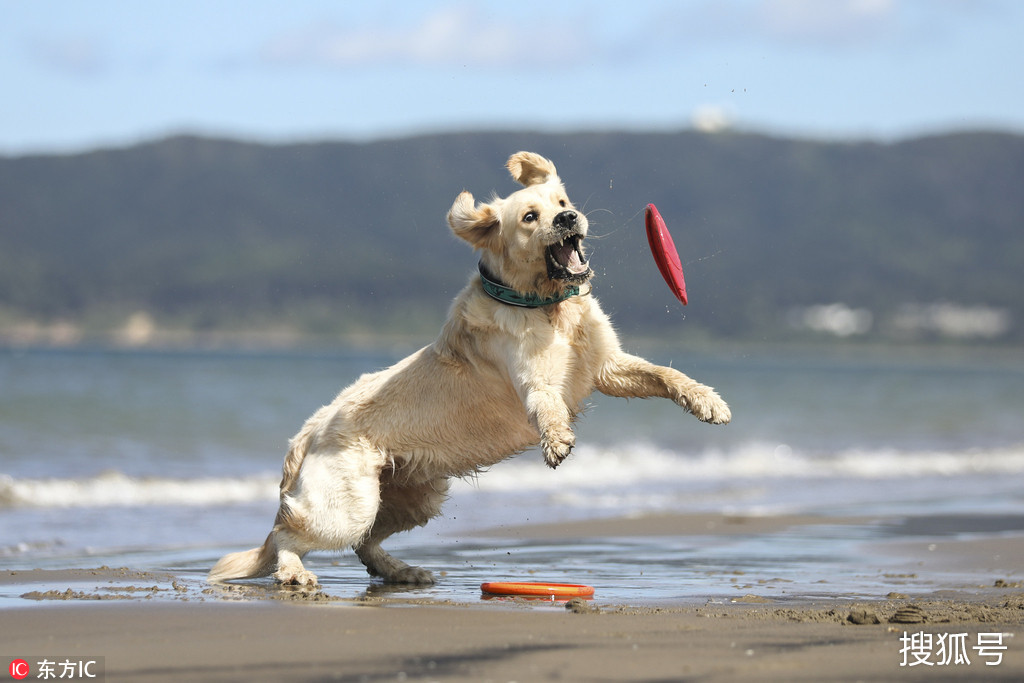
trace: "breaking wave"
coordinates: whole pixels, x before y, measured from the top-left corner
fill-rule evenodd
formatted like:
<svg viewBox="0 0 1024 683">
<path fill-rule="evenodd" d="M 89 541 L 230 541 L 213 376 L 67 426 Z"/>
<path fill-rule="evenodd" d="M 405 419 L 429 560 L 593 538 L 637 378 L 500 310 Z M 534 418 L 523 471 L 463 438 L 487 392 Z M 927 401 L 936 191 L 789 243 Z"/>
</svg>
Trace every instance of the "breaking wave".
<svg viewBox="0 0 1024 683">
<path fill-rule="evenodd" d="M 191 506 L 207 506 L 225 504 L 236 504 L 277 499 L 280 475 L 268 474 L 236 478 L 173 479 L 152 477 L 132 477 L 119 472 L 107 472 L 96 476 L 77 479 L 15 479 L 6 475 L 0 475 L 0 508 L 21 507 L 153 506 L 162 505 Z"/>
<path fill-rule="evenodd" d="M 567 461 L 554 472 L 545 466 L 537 452 L 527 453 L 510 462 L 503 463 L 465 483 L 456 483 L 452 492 L 469 489 L 500 492 L 554 492 L 561 489 L 616 490 L 634 489 L 653 482 L 661 485 L 738 480 L 917 479 L 934 477 L 1007 476 L 1024 474 L 1024 446 L 958 451 L 903 451 L 895 449 L 851 450 L 828 454 L 801 453 L 783 444 L 751 444 L 726 451 L 711 450 L 690 456 L 648 445 L 604 447 L 581 444 Z M 19 479 L 0 474 L 0 508 L 175 506 L 218 506 L 277 500 L 279 474 L 269 473 L 238 477 L 180 479 L 129 476 L 120 472 L 107 472 L 91 477 L 68 479 Z"/>
<path fill-rule="evenodd" d="M 582 445 L 553 473 L 538 457 L 522 456 L 513 463 L 498 465 L 473 483 L 474 488 L 493 491 L 536 490 L 554 490 L 567 485 L 598 488 L 611 486 L 622 487 L 653 481 L 659 483 L 751 479 L 873 479 L 1024 474 L 1024 445 L 1006 448 L 957 451 L 907 451 L 896 449 L 855 449 L 825 454 L 798 452 L 784 444 L 752 443 L 726 451 L 711 449 L 697 455 L 684 455 L 649 445 L 639 445 L 626 448 L 605 448 Z"/>
</svg>

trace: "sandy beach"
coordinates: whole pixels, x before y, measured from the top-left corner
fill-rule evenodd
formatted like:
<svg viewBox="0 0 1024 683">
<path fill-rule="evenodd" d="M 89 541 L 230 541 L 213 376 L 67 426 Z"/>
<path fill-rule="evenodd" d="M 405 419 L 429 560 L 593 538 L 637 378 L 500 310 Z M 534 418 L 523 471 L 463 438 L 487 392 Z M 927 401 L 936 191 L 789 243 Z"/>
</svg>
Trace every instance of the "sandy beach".
<svg viewBox="0 0 1024 683">
<path fill-rule="evenodd" d="M 281 590 L 266 582 L 212 588 L 195 576 L 107 567 L 66 570 L 10 570 L 0 573 L 0 590 L 12 597 L 0 613 L 0 640 L 5 658 L 93 659 L 101 663 L 107 680 L 126 681 L 390 681 L 397 680 L 450 681 L 891 680 L 1021 680 L 1024 676 L 1024 584 L 1021 580 L 1024 535 L 1003 533 L 991 538 L 935 543 L 893 543 L 863 557 L 868 571 L 875 559 L 888 568 L 895 553 L 916 579 L 942 575 L 927 591 L 890 592 L 879 596 L 852 596 L 833 584 L 814 597 L 781 596 L 761 589 L 772 582 L 771 576 L 744 576 L 725 597 L 709 583 L 708 597 L 660 604 L 618 604 L 601 599 L 601 585 L 591 601 L 457 600 L 418 599 L 412 591 L 394 595 L 366 580 L 367 591 L 357 598 L 332 596 L 332 591 Z M 506 528 L 481 534 L 578 539 L 628 535 L 770 534 L 820 522 L 812 517 L 739 518 L 716 515 L 662 515 L 650 517 Z"/>
</svg>

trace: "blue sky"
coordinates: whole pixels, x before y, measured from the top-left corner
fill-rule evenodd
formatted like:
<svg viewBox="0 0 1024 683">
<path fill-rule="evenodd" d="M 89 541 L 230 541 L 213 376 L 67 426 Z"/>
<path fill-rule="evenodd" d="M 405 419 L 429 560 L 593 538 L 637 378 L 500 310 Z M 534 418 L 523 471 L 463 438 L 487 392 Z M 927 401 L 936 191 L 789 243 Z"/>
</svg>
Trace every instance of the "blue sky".
<svg viewBox="0 0 1024 683">
<path fill-rule="evenodd" d="M 0 154 L 74 151 L 185 132 L 271 141 L 376 138 L 423 132 L 497 128 L 670 130 L 729 125 L 748 130 L 812 137 L 890 139 L 971 127 L 1024 132 L 1024 2 L 1015 0 L 675 0 L 446 2 L 289 0 L 132 0 L 0 0 Z"/>
</svg>

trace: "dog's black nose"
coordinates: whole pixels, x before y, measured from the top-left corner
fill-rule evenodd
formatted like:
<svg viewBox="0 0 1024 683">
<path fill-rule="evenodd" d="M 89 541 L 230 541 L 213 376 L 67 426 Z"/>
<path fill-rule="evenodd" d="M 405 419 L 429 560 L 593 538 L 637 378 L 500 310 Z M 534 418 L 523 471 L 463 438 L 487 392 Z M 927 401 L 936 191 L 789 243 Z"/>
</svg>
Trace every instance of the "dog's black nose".
<svg viewBox="0 0 1024 683">
<path fill-rule="evenodd" d="M 556 215 L 553 220 L 553 227 L 564 230 L 573 228 L 576 225 L 578 216 L 576 212 L 570 210 L 568 211 L 564 211 Z"/>
</svg>

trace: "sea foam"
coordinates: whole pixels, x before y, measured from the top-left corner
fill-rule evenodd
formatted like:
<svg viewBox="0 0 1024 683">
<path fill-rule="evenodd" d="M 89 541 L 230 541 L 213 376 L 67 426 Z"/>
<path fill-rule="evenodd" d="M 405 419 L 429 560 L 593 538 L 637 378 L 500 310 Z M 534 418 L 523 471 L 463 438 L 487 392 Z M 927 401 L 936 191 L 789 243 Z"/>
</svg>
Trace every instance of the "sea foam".
<svg viewBox="0 0 1024 683">
<path fill-rule="evenodd" d="M 158 505 L 203 506 L 244 503 L 274 499 L 278 496 L 279 475 L 264 474 L 235 478 L 213 478 L 177 479 L 150 477 L 141 478 L 131 477 L 119 472 L 106 472 L 96 476 L 77 479 L 15 479 L 6 475 L 0 475 L 0 507 L 154 506 Z"/>
<path fill-rule="evenodd" d="M 659 487 L 745 480 L 816 480 L 843 479 L 872 480 L 1024 475 L 1024 446 L 956 451 L 929 450 L 867 449 L 847 450 L 834 453 L 799 452 L 784 444 L 753 443 L 726 450 L 711 449 L 697 454 L 680 453 L 650 445 L 604 446 L 581 444 L 567 461 L 554 471 L 547 467 L 536 452 L 528 452 L 467 480 L 454 482 L 453 493 L 469 490 L 514 493 L 548 493 L 581 489 L 596 491 L 642 491 L 654 483 Z M 113 471 L 82 478 L 17 478 L 0 474 L 0 508 L 110 506 L 218 506 L 277 500 L 279 474 L 267 472 L 233 477 L 203 477 L 187 479 L 131 476 Z"/>
</svg>

